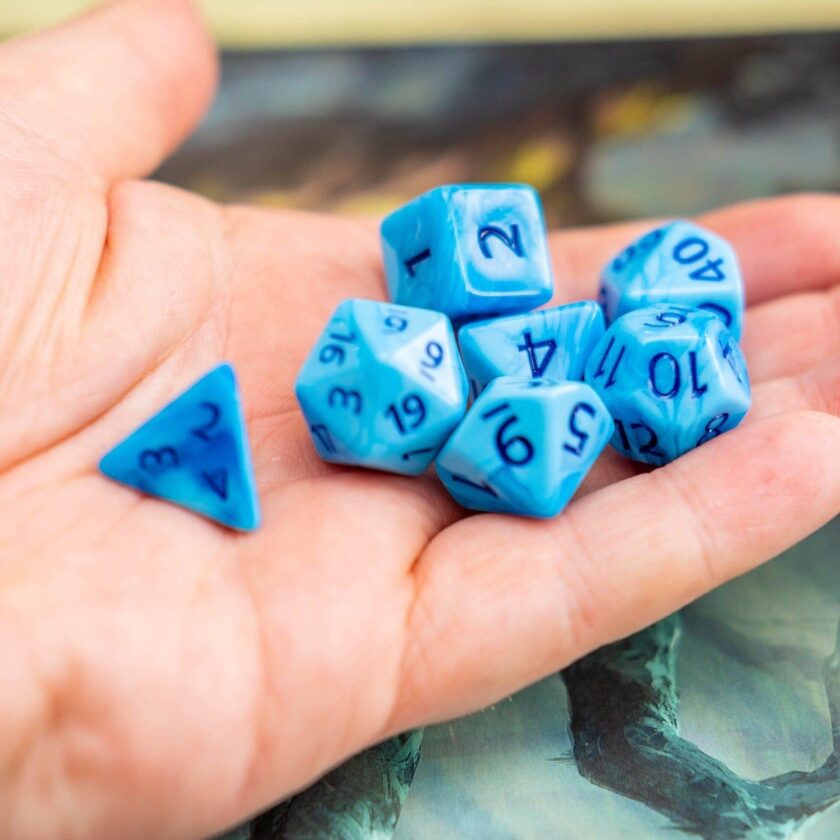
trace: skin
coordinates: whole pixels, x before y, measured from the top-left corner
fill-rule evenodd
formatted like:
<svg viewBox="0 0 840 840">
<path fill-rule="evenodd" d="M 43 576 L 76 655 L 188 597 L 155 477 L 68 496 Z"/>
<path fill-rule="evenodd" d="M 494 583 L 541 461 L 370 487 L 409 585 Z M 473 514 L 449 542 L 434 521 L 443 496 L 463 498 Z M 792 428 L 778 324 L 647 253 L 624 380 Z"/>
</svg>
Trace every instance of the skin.
<svg viewBox="0 0 840 840">
<path fill-rule="evenodd" d="M 840 199 L 802 195 L 715 211 L 700 221 L 731 240 L 742 257 L 750 305 L 743 344 L 754 381 L 754 409 L 742 427 L 651 473 L 606 453 L 567 512 L 547 523 L 494 515 L 465 516 L 432 478 L 410 479 L 325 465 L 314 453 L 292 393 L 295 372 L 335 305 L 346 296 L 385 297 L 375 223 L 218 205 L 170 187 L 142 180 L 195 125 L 211 99 L 217 72 L 215 49 L 186 0 L 125 0 L 56 29 L 0 45 L 0 836 L 14 838 L 198 837 L 221 829 L 300 788 L 355 751 L 400 730 L 477 709 L 609 642 L 647 625 L 803 538 L 840 511 Z M 220 360 L 230 360 L 239 372 L 263 507 L 264 528 L 245 537 L 103 479 L 95 469 L 101 454 Z M 558 302 L 594 296 L 599 266 L 649 223 L 559 233 L 553 237 Z"/>
</svg>

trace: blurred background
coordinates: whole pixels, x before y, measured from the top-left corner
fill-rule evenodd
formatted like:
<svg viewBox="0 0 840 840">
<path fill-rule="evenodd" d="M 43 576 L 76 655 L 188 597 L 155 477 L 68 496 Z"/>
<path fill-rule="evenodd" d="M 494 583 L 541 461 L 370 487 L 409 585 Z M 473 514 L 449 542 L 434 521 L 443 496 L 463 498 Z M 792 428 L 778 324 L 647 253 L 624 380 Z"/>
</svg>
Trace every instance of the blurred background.
<svg viewBox="0 0 840 840">
<path fill-rule="evenodd" d="M 217 198 L 354 213 L 382 213 L 426 187 L 457 180 L 520 180 L 532 183 L 543 193 L 550 222 L 558 226 L 650 214 L 685 214 L 733 200 L 802 189 L 831 189 L 840 186 L 840 6 L 838 0 L 534 0 L 319 0 L 205 0 L 203 5 L 225 53 L 223 83 L 216 105 L 199 134 L 159 175 Z M 89 4 L 81 0 L 6 0 L 0 6 L 0 34 L 21 31 L 65 17 Z"/>
<path fill-rule="evenodd" d="M 797 190 L 840 190 L 840 0 L 423 0 L 205 0 L 204 6 L 224 52 L 221 91 L 201 130 L 159 172 L 159 177 L 218 199 L 355 214 L 382 214 L 427 188 L 447 181 L 529 181 L 542 192 L 550 225 L 579 225 L 634 217 L 687 215 L 724 203 Z M 764 568 L 729 584 L 669 619 L 477 715 L 397 739 L 354 759 L 316 786 L 230 834 L 231 840 L 337 837 L 359 840 L 450 838 L 540 838 L 617 840 L 673 837 L 674 831 L 711 840 L 788 838 L 837 839 L 840 830 L 840 685 L 840 575 L 840 519 Z M 2 0 L 0 37 L 56 21 L 86 6 L 78 0 Z M 603 754 L 600 767 L 589 767 L 577 747 L 607 731 L 629 732 L 641 722 L 656 735 L 650 753 Z"/>
</svg>

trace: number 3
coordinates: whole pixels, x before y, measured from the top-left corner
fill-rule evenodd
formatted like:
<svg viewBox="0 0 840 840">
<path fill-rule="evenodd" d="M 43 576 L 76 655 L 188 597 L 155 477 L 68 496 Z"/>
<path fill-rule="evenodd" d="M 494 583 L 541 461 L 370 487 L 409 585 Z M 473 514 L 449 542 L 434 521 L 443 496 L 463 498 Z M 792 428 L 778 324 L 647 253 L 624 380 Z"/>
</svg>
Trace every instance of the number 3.
<svg viewBox="0 0 840 840">
<path fill-rule="evenodd" d="M 139 464 L 140 468 L 148 472 L 159 471 L 179 466 L 179 458 L 175 449 L 169 446 L 165 446 L 158 450 L 145 450 L 139 454 Z"/>
</svg>

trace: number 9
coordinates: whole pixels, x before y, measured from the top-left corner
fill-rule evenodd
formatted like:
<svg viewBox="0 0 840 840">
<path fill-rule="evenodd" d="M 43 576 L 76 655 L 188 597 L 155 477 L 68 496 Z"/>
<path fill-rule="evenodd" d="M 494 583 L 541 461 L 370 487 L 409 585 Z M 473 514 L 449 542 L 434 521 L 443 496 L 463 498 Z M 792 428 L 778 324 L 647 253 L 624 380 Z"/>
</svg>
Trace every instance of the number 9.
<svg viewBox="0 0 840 840">
<path fill-rule="evenodd" d="M 345 357 L 345 350 L 336 344 L 327 344 L 321 351 L 319 355 L 319 360 L 323 363 L 329 363 L 335 360 L 339 365 L 343 364 Z"/>
</svg>

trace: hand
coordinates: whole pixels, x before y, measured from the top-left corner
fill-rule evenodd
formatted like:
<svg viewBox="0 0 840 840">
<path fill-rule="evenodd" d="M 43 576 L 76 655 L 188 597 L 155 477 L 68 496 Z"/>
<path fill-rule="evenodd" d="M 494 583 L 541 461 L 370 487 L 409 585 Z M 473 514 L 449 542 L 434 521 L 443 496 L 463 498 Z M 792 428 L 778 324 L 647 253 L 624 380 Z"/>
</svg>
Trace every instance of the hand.
<svg viewBox="0 0 840 840">
<path fill-rule="evenodd" d="M 356 750 L 397 731 L 478 708 L 667 613 L 798 541 L 840 511 L 840 199 L 810 196 L 762 202 L 710 214 L 701 221 L 733 241 L 743 260 L 750 302 L 744 344 L 754 383 L 754 409 L 742 427 L 651 473 L 606 453 L 574 503 L 554 521 L 539 522 L 496 515 L 465 516 L 432 478 L 412 479 L 325 465 L 315 455 L 292 392 L 296 370 L 334 307 L 342 298 L 385 296 L 375 224 L 217 205 L 176 189 L 142 180 L 195 124 L 213 94 L 217 61 L 203 29 L 184 0 L 127 0 L 49 32 L 0 47 L 0 468 L 0 836 L 12 838 L 195 837 L 214 832 L 289 794 Z M 240 375 L 263 508 L 263 530 L 245 537 L 103 479 L 95 465 L 108 448 L 220 360 L 232 360 Z M 558 301 L 594 296 L 599 265 L 643 228 L 645 223 L 554 236 Z"/>
</svg>

